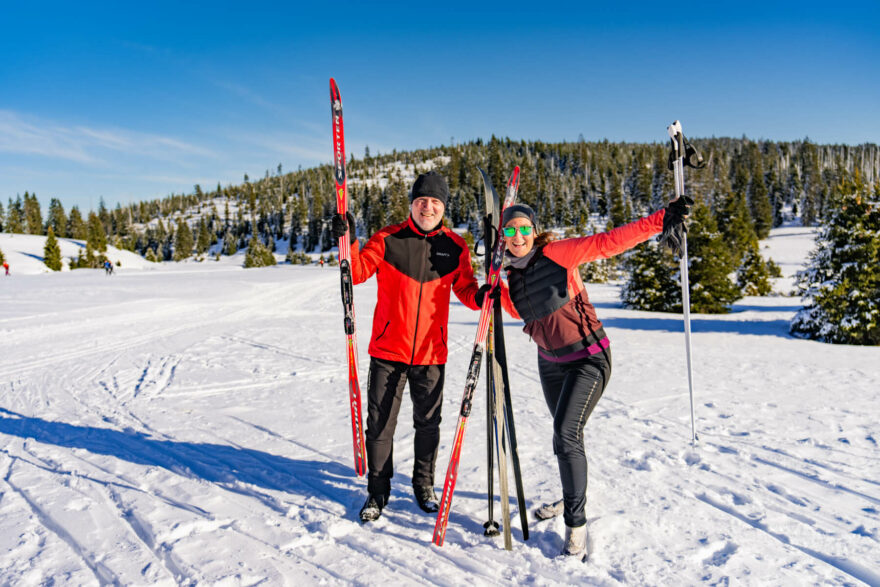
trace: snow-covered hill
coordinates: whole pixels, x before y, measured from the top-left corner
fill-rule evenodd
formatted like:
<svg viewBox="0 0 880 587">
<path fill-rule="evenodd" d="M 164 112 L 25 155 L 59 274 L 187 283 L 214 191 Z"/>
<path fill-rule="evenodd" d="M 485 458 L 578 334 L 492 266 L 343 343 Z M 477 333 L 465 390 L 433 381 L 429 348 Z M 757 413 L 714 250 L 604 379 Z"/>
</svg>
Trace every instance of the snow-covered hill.
<svg viewBox="0 0 880 587">
<path fill-rule="evenodd" d="M 363 584 L 367 585 L 610 584 L 880 584 L 880 349 L 829 345 L 790 338 L 786 327 L 800 300 L 783 295 L 741 300 L 730 315 L 693 315 L 697 426 L 702 442 L 692 449 L 682 328 L 679 316 L 622 309 L 615 284 L 587 286 L 612 341 L 615 374 L 586 429 L 590 474 L 588 517 L 594 550 L 586 564 L 560 559 L 562 519 L 531 523 L 531 539 L 524 543 L 517 516 L 513 519 L 514 550 L 481 534 L 486 515 L 485 416 L 482 385 L 471 417 L 445 546 L 431 546 L 434 518 L 418 510 L 410 491 L 413 434 L 409 401 L 405 399 L 396 436 L 396 469 L 390 505 L 377 523 L 361 526 L 356 516 L 365 496 L 365 480 L 353 476 L 338 272 L 330 268 L 282 266 L 248 270 L 225 263 L 150 264 L 153 271 L 128 271 L 129 261 L 111 278 L 88 271 L 28 276 L 12 257 L 13 277 L 0 279 L 0 584 Z M 519 444 L 529 509 L 558 497 L 560 490 L 551 444 L 551 423 L 539 388 L 534 347 L 513 320 L 505 323 Z M 436 484 L 443 481 L 477 315 L 456 302 L 451 309 L 442 437 Z M 812 242 L 810 232 L 795 227 L 776 230 L 763 249 L 790 275 L 776 285 L 784 293 Z M 375 288 L 373 282 L 355 287 L 363 381 Z M 13 253 L 6 236 L 0 244 L 8 259 Z"/>
<path fill-rule="evenodd" d="M 16 275 L 30 275 L 42 273 L 52 273 L 44 264 L 44 249 L 46 241 L 46 236 L 20 234 L 0 233 L 0 247 L 10 268 L 10 273 Z M 105 254 L 118 269 L 141 269 L 148 268 L 151 264 L 138 254 L 108 246 Z M 59 238 L 58 242 L 60 247 L 63 267 L 62 271 L 68 271 L 70 261 L 76 259 L 85 249 L 85 241 L 73 239 Z"/>
</svg>

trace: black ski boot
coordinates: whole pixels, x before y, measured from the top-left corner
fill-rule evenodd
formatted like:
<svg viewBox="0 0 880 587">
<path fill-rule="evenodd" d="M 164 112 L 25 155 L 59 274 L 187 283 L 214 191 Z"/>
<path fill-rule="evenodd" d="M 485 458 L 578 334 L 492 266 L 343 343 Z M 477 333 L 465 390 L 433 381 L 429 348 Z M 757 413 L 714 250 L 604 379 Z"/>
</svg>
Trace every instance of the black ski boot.
<svg viewBox="0 0 880 587">
<path fill-rule="evenodd" d="M 419 506 L 425 513 L 436 513 L 439 509 L 439 500 L 434 491 L 434 488 L 430 486 L 413 486 L 414 493 Z"/>
<path fill-rule="evenodd" d="M 377 520 L 381 515 L 381 513 L 388 501 L 388 496 L 380 494 L 371 494 L 360 511 L 359 516 L 361 522 L 369 522 Z"/>
</svg>

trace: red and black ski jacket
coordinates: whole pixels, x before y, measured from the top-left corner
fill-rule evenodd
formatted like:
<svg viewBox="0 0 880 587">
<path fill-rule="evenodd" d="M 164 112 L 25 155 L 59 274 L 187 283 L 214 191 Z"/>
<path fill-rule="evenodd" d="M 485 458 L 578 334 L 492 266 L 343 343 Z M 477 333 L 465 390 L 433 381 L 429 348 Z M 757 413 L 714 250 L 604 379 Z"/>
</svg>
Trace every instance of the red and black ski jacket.
<svg viewBox="0 0 880 587">
<path fill-rule="evenodd" d="M 430 233 L 424 233 L 409 217 L 406 222 L 386 227 L 372 236 L 360 251 L 357 241 L 352 243 L 351 262 L 353 283 L 358 285 L 377 273 L 378 297 L 374 313 L 371 339 L 368 351 L 372 357 L 415 365 L 445 364 L 447 360 L 448 317 L 451 291 L 466 307 L 479 310 L 474 298 L 479 287 L 474 276 L 468 247 L 463 238 L 442 225 Z"/>
<path fill-rule="evenodd" d="M 507 264 L 507 286 L 502 286 L 502 306 L 514 317 L 523 319 L 525 323 L 523 330 L 537 343 L 539 352 L 545 359 L 556 362 L 564 362 L 599 353 L 611 344 L 589 298 L 577 268 L 587 262 L 614 256 L 635 246 L 661 231 L 665 211 L 661 210 L 649 216 L 607 232 L 594 235 L 551 242 L 534 250 L 524 267 L 519 268 Z"/>
</svg>

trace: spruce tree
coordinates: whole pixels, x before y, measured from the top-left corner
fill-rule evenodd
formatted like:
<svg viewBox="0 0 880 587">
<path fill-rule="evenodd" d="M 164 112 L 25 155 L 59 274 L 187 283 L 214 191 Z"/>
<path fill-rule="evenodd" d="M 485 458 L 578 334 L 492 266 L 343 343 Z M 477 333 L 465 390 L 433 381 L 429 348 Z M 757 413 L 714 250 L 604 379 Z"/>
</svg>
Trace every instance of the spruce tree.
<svg viewBox="0 0 880 587">
<path fill-rule="evenodd" d="M 192 231 L 186 221 L 181 217 L 177 224 L 174 241 L 174 248 L 173 259 L 176 261 L 181 261 L 192 255 L 194 241 Z"/>
<path fill-rule="evenodd" d="M 73 238 L 79 240 L 86 240 L 88 234 L 85 223 L 77 206 L 73 206 L 68 217 L 66 230 L 66 234 L 69 238 Z"/>
<path fill-rule="evenodd" d="M 389 215 L 389 219 L 390 223 L 398 223 L 405 222 L 410 213 L 410 204 L 407 195 L 407 189 L 400 175 L 394 174 L 390 179 L 388 186 L 386 188 L 387 198 L 390 206 Z"/>
<path fill-rule="evenodd" d="M 49 226 L 46 240 L 44 248 L 44 262 L 47 267 L 53 271 L 60 271 L 62 268 L 62 264 L 60 247 L 52 226 Z"/>
<path fill-rule="evenodd" d="M 24 233 L 24 216 L 21 198 L 19 195 L 14 202 L 10 197 L 6 220 L 6 232 L 14 234 L 19 234 Z"/>
<path fill-rule="evenodd" d="M 729 311 L 729 306 L 741 297 L 739 289 L 731 280 L 729 276 L 736 269 L 737 264 L 730 245 L 719 230 L 713 214 L 706 205 L 699 202 L 693 207 L 688 224 L 688 265 L 691 311 L 703 313 L 725 313 Z"/>
<path fill-rule="evenodd" d="M 747 198 L 755 232 L 759 240 L 767 238 L 773 225 L 773 211 L 768 188 L 764 176 L 761 154 L 756 145 L 751 151 L 751 179 L 747 194 Z"/>
<path fill-rule="evenodd" d="M 224 234 L 223 247 L 223 254 L 229 256 L 233 255 L 237 252 L 238 248 L 237 243 L 237 239 L 232 231 L 228 231 Z"/>
<path fill-rule="evenodd" d="M 103 225 L 100 220 L 99 216 L 94 212 L 90 212 L 87 225 L 87 235 L 86 239 L 88 244 L 91 245 L 92 250 L 101 253 L 105 252 L 107 248 L 107 236 Z"/>
<path fill-rule="evenodd" d="M 0 265 L 2 265 L 5 261 L 5 257 L 2 251 L 2 249 L 0 249 Z"/>
<path fill-rule="evenodd" d="M 717 226 L 732 251 L 735 263 L 739 266 L 747 253 L 757 242 L 757 238 L 746 200 L 744 192 L 738 191 L 727 195 L 716 215 Z"/>
<path fill-rule="evenodd" d="M 741 264 L 737 271 L 737 284 L 744 295 L 755 296 L 765 296 L 772 292 L 772 285 L 770 281 L 771 273 L 771 267 L 768 262 L 764 260 L 759 251 L 757 242 L 746 251 L 742 264 Z"/>
<path fill-rule="evenodd" d="M 626 307 L 639 310 L 663 312 L 680 312 L 682 308 L 680 279 L 678 265 L 669 253 L 651 241 L 638 245 L 626 258 L 625 264 L 630 273 L 628 279 L 621 290 L 621 300 Z"/>
<path fill-rule="evenodd" d="M 196 242 L 196 252 L 201 255 L 206 253 L 208 249 L 211 245 L 212 235 L 203 216 L 199 223 L 198 234 Z"/>
<path fill-rule="evenodd" d="M 829 212 L 819 232 L 807 269 L 797 274 L 796 285 L 805 307 L 797 313 L 791 323 L 791 333 L 798 336 L 839 344 L 880 345 L 880 226 L 880 191 L 876 189 L 871 202 L 866 188 L 857 174 L 854 178 L 844 178 L 830 197 Z"/>
<path fill-rule="evenodd" d="M 66 230 L 67 230 L 68 219 L 61 202 L 56 198 L 52 198 L 49 205 L 47 221 L 47 228 L 51 227 L 57 237 L 63 238 L 67 236 Z"/>
<path fill-rule="evenodd" d="M 254 236 L 249 242 L 248 249 L 245 256 L 244 267 L 247 268 L 271 266 L 276 264 L 275 258 L 271 251 Z"/>
<path fill-rule="evenodd" d="M 24 202 L 24 215 L 25 229 L 28 234 L 39 235 L 43 234 L 43 224 L 40 206 L 36 194 L 30 195 L 25 191 Z"/>
</svg>

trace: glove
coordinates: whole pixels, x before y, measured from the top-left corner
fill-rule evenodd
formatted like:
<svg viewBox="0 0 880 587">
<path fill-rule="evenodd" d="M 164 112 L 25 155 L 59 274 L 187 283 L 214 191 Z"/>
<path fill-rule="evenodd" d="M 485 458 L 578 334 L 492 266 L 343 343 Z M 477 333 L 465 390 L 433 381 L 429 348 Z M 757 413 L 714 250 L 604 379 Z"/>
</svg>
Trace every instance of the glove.
<svg viewBox="0 0 880 587">
<path fill-rule="evenodd" d="M 478 306 L 482 307 L 486 295 L 492 288 L 492 286 L 488 284 L 483 284 L 475 295 L 475 301 Z M 494 288 L 488 296 L 496 303 L 501 298 L 501 287 L 499 286 Z"/>
<path fill-rule="evenodd" d="M 337 240 L 347 233 L 353 236 L 355 233 L 355 219 L 351 212 L 346 212 L 345 216 L 339 213 L 335 214 L 331 217 L 331 223 L 330 232 L 332 237 Z"/>
<path fill-rule="evenodd" d="M 693 199 L 687 196 L 682 196 L 671 202 L 667 205 L 663 221 L 663 228 L 659 241 L 677 255 L 681 255 L 682 247 L 686 237 L 687 228 L 684 221 L 690 211 L 690 207 L 693 203 Z"/>
</svg>

